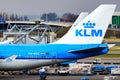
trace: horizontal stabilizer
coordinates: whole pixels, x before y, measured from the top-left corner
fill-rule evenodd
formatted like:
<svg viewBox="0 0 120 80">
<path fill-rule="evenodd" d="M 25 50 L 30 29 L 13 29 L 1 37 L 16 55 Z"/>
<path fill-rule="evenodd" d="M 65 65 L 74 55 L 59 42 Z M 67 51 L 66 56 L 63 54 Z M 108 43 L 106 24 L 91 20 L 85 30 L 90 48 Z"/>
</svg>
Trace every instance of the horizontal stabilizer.
<svg viewBox="0 0 120 80">
<path fill-rule="evenodd" d="M 67 51 L 70 53 L 88 53 L 95 52 L 99 52 L 105 48 L 107 47 L 105 46 L 98 46 L 100 47 L 89 48 L 77 50 L 73 50 Z"/>
<path fill-rule="evenodd" d="M 116 45 L 117 44 L 108 44 L 109 49 Z"/>
</svg>

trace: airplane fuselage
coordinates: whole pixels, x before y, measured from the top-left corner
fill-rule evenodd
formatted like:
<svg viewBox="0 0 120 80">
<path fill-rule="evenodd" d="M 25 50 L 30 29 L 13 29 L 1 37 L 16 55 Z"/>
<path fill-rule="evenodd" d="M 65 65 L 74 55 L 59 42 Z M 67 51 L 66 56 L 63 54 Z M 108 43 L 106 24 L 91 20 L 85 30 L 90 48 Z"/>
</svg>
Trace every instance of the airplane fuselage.
<svg viewBox="0 0 120 80">
<path fill-rule="evenodd" d="M 58 63 L 66 61 L 70 61 L 78 59 L 80 59 L 84 58 L 98 55 L 105 54 L 109 51 L 108 50 L 107 44 L 86 44 L 82 45 L 76 44 L 48 44 L 46 45 L 42 44 L 44 45 L 39 44 L 35 45 L 37 44 L 26 44 L 28 45 L 20 44 L 4 44 L 6 45 L 2 44 L 4 45 L 0 45 L 0 70 L 12 70 L 25 69 L 38 67 L 42 66 L 47 65 Z M 2 61 L 6 58 L 10 56 L 12 56 L 13 55 L 17 55 L 17 58 L 14 60 L 9 59 L 5 61 Z M 76 52 L 73 52 L 71 51 L 76 50 Z M 92 48 L 94 48 L 90 50 L 86 50 L 89 49 Z M 77 50 L 81 50 L 82 51 L 77 51 Z M 103 48 L 100 47 L 102 46 Z"/>
</svg>

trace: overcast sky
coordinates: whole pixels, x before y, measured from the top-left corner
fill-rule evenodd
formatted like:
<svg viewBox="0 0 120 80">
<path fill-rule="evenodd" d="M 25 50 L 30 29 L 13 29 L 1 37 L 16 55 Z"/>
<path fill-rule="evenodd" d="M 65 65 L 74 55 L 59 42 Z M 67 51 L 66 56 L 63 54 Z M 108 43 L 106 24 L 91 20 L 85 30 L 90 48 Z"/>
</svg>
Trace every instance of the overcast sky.
<svg viewBox="0 0 120 80">
<path fill-rule="evenodd" d="M 0 0 L 0 12 L 17 13 L 15 14 L 24 15 L 39 15 L 45 13 L 54 12 L 58 14 L 59 15 L 63 15 L 61 14 L 69 12 L 71 13 L 78 14 L 84 11 L 86 11 L 90 12 L 95 9 L 95 8 L 101 4 L 117 4 L 117 6 L 116 11 L 120 11 L 120 0 Z"/>
</svg>

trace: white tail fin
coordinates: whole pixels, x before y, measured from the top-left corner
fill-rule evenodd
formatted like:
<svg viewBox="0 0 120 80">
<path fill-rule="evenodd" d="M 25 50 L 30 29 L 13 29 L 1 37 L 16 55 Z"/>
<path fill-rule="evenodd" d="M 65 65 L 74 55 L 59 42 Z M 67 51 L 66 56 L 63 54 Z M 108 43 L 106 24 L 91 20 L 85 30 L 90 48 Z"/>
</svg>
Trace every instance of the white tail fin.
<svg viewBox="0 0 120 80">
<path fill-rule="evenodd" d="M 87 15 L 88 17 L 88 12 L 84 12 L 80 13 L 80 14 L 76 20 L 73 24 L 71 28 L 70 28 L 68 32 L 73 29 L 76 25 L 78 25 L 80 21 L 82 21 Z"/>
<path fill-rule="evenodd" d="M 97 8 L 90 14 L 84 19 L 81 22 L 80 20 L 78 24 L 74 26 L 73 24 L 71 28 L 60 40 L 59 40 L 53 44 L 101 44 L 107 29 L 109 24 L 114 11 L 116 7 L 116 5 L 101 5 Z"/>
<path fill-rule="evenodd" d="M 80 14 L 76 20 L 73 24 L 72 26 L 74 26 L 74 27 L 79 24 L 79 22 L 83 20 L 87 15 L 88 17 L 88 12 L 84 12 L 80 13 Z"/>
<path fill-rule="evenodd" d="M 80 21 L 82 21 L 87 15 L 88 17 L 88 12 L 82 12 L 78 17 L 75 22 L 74 22 L 72 26 L 67 33 L 68 35 L 70 31 L 71 32 L 72 29 L 75 29 L 73 28 L 77 26 L 75 25 L 78 25 Z"/>
</svg>

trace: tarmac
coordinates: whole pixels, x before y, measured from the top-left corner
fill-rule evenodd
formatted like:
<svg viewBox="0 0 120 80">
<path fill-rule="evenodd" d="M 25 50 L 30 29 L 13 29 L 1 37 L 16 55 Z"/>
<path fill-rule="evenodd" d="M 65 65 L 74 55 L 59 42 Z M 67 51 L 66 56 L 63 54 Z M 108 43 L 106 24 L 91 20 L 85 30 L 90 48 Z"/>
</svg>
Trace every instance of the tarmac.
<svg viewBox="0 0 120 80">
<path fill-rule="evenodd" d="M 46 80 L 80 80 L 82 78 L 88 78 L 90 80 L 104 80 L 104 76 L 107 76 L 105 75 L 101 75 L 87 76 L 62 76 L 54 75 L 50 75 L 48 76 L 47 76 Z M 39 75 L 0 75 L 0 80 L 40 80 L 40 79 Z M 118 77 L 114 80 L 119 80 L 120 76 L 116 76 Z M 115 77 L 114 75 L 113 77 Z"/>
</svg>

